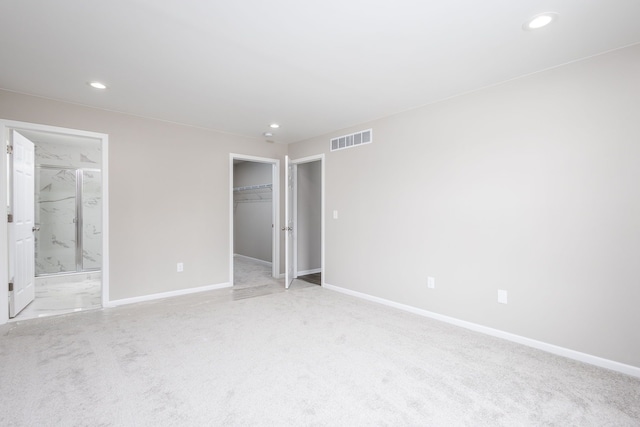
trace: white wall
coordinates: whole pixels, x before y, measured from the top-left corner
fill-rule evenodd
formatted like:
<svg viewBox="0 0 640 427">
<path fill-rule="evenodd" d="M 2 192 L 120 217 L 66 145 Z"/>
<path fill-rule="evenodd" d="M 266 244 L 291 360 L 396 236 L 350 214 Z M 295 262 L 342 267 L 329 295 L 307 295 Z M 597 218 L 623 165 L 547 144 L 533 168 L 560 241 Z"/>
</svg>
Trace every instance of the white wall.
<svg viewBox="0 0 640 427">
<path fill-rule="evenodd" d="M 258 190 L 254 191 L 234 192 L 234 253 L 269 262 L 272 262 L 272 190 Z M 234 187 L 241 187 L 266 184 L 272 184 L 272 164 L 253 162 L 242 162 L 234 165 Z M 245 201 L 248 199 L 253 201 Z"/>
<path fill-rule="evenodd" d="M 640 44 L 389 117 L 289 146 L 289 154 L 293 159 L 326 152 L 326 244 L 325 277 L 327 283 L 596 356 L 640 367 L 640 342 L 638 338 L 640 284 Z M 373 144 L 329 153 L 329 138 L 372 127 Z M 497 289 L 508 290 L 508 305 L 497 304 Z M 426 276 L 435 276 L 436 289 L 427 289 Z M 330 212 L 337 208 L 340 218 L 333 221 Z"/>
<path fill-rule="evenodd" d="M 4 91 L 0 91 L 0 118 L 105 133 L 109 135 L 110 254 L 110 300 L 126 299 L 158 293 L 184 290 L 203 286 L 228 283 L 230 275 L 229 190 L 229 154 L 236 153 L 284 160 L 287 146 L 279 144 L 267 144 L 260 138 L 244 138 L 209 130 L 148 119 Z M 176 262 L 184 262 L 184 272 L 176 273 Z M 0 183 L 5 185 L 5 175 Z"/>
<path fill-rule="evenodd" d="M 297 268 L 298 272 L 317 270 L 321 268 L 321 161 L 297 164 L 297 225 L 296 229 L 297 235 Z"/>
</svg>

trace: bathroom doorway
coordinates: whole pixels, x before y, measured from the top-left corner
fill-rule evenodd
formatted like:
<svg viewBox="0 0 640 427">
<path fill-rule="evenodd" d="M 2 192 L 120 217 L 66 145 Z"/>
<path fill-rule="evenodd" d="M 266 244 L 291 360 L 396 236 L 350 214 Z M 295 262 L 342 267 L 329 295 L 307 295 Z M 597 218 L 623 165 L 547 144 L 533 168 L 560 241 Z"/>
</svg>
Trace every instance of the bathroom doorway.
<svg viewBox="0 0 640 427">
<path fill-rule="evenodd" d="M 12 184 L 11 153 L 7 159 L 7 204 L 9 211 L 8 221 L 9 237 L 12 230 L 11 211 L 19 206 L 21 197 L 33 212 L 32 261 L 23 264 L 14 254 L 18 249 L 9 247 L 9 283 L 13 284 L 17 276 L 32 276 L 32 297 L 26 307 L 12 310 L 8 314 L 14 321 L 93 309 L 102 307 L 108 293 L 103 278 L 105 247 L 105 188 L 103 151 L 106 147 L 107 135 L 36 125 L 10 122 L 4 126 L 9 147 L 15 137 L 33 143 L 33 189 L 31 194 L 12 194 L 21 191 Z M 14 298 L 10 284 L 9 303 Z M 31 268 L 31 273 L 23 274 L 23 268 Z"/>
</svg>

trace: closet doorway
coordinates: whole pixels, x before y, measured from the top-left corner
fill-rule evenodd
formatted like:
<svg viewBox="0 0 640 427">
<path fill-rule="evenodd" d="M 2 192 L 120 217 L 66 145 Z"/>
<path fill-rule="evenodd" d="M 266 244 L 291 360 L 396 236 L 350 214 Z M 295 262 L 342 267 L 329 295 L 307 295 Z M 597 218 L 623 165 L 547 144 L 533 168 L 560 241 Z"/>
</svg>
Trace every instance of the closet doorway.
<svg viewBox="0 0 640 427">
<path fill-rule="evenodd" d="M 294 222 L 297 232 L 294 241 L 294 277 L 321 286 L 322 279 L 322 160 L 317 160 L 294 164 L 295 169 Z"/>
<path fill-rule="evenodd" d="M 278 223 L 279 203 L 278 182 L 279 160 L 242 155 L 231 154 L 230 159 L 230 217 L 231 221 L 230 246 L 230 283 L 237 289 L 242 288 L 253 289 L 278 285 L 279 273 L 279 244 Z"/>
<path fill-rule="evenodd" d="M 293 278 L 317 285 L 323 285 L 324 253 L 324 155 L 317 155 L 291 161 L 292 189 L 292 211 L 291 215 L 294 232 L 292 242 Z"/>
<path fill-rule="evenodd" d="M 9 312 L 0 314 L 0 318 L 20 320 L 74 312 L 102 307 L 108 293 L 105 274 L 107 240 L 105 236 L 107 204 L 106 195 L 106 161 L 107 135 L 95 133 L 20 122 L 0 121 L 1 129 L 9 146 L 28 144 L 33 149 L 28 160 L 32 184 L 27 188 L 17 184 L 22 178 L 15 176 L 13 164 L 22 155 L 8 150 L 6 181 L 2 184 L 7 192 L 7 231 L 10 243 L 6 260 L 8 269 L 9 295 Z M 31 212 L 30 234 L 24 241 L 31 248 L 24 251 L 22 241 L 14 247 L 12 234 L 18 229 L 12 214 L 20 211 Z M 26 284 L 23 288 L 15 285 L 23 279 Z M 27 295 L 16 299 L 17 291 Z M 10 304 L 19 300 L 20 304 Z"/>
</svg>

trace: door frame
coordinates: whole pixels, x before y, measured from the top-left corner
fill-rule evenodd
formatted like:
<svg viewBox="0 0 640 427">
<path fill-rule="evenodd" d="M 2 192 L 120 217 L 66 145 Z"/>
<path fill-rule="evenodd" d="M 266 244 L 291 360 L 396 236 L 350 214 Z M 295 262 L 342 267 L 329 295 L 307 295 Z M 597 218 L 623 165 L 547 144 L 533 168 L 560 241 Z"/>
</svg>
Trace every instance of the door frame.
<svg viewBox="0 0 640 427">
<path fill-rule="evenodd" d="M 325 285 L 325 195 L 325 154 L 319 154 L 291 160 L 293 179 L 293 185 L 294 189 L 293 194 L 293 224 L 294 230 L 297 230 L 298 224 L 297 218 L 298 202 L 297 192 L 298 170 L 297 165 L 319 161 L 321 166 L 320 188 L 321 192 L 321 268 L 321 286 Z M 297 250 L 298 246 L 298 233 L 294 231 L 293 238 L 293 272 L 294 278 L 297 278 L 298 272 L 297 260 L 298 256 Z"/>
<path fill-rule="evenodd" d="M 9 132 L 13 129 L 17 130 L 36 131 L 85 137 L 99 140 L 101 144 L 102 196 L 102 261 L 101 298 L 103 307 L 109 306 L 109 222 L 108 149 L 108 135 L 106 134 L 61 127 L 17 121 L 0 119 L 0 138 L 2 138 L 2 144 L 3 157 L 0 163 L 0 241 L 6 242 L 8 237 L 7 233 L 8 229 L 7 212 L 8 184 L 7 180 L 8 176 L 6 146 L 9 140 Z M 8 276 L 0 273 L 0 325 L 5 324 L 9 321 L 8 298 Z M 2 244 L 0 248 L 0 271 L 8 271 L 8 245 Z"/>
<path fill-rule="evenodd" d="M 246 155 L 234 153 L 230 153 L 229 162 L 229 258 L 229 283 L 232 287 L 234 283 L 234 207 L 233 199 L 234 160 L 238 160 L 269 164 L 272 164 L 272 217 L 273 221 L 272 232 L 272 277 L 276 278 L 280 277 L 280 195 L 279 191 L 280 173 L 280 160 L 276 159 Z"/>
</svg>

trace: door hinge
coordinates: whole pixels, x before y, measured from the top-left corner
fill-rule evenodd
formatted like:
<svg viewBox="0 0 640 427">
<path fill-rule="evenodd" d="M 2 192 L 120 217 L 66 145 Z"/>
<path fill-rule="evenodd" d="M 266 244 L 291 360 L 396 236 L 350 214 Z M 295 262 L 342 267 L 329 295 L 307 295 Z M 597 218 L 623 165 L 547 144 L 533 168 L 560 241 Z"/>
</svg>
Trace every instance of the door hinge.
<svg viewBox="0 0 640 427">
<path fill-rule="evenodd" d="M 9 292 L 12 292 L 14 287 L 14 286 L 13 282 L 9 282 L 8 284 Z"/>
<path fill-rule="evenodd" d="M 7 154 L 12 155 L 13 153 L 13 146 L 11 145 L 7 145 Z"/>
<path fill-rule="evenodd" d="M 13 216 L 12 214 L 8 214 L 7 217 L 7 221 L 8 223 L 12 223 L 13 221 Z"/>
</svg>

